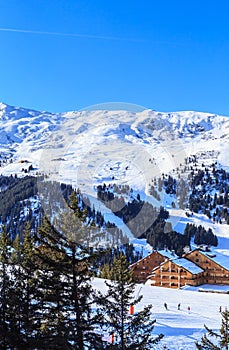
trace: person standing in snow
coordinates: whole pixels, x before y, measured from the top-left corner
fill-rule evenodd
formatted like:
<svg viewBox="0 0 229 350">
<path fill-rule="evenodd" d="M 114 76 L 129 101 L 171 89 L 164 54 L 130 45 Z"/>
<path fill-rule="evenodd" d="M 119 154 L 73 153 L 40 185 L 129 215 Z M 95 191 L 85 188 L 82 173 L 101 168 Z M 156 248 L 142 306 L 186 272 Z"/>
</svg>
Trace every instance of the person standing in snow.
<svg viewBox="0 0 229 350">
<path fill-rule="evenodd" d="M 180 308 L 181 304 L 179 302 L 178 306 L 178 310 L 180 310 Z"/>
<path fill-rule="evenodd" d="M 164 306 L 167 311 L 167 303 L 164 303 Z"/>
</svg>

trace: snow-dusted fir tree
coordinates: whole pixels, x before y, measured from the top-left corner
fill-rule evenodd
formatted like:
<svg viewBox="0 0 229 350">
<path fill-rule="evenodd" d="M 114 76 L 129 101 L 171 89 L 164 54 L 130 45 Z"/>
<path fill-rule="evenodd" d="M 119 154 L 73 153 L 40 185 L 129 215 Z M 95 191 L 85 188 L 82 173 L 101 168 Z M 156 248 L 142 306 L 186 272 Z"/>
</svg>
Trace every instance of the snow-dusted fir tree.
<svg viewBox="0 0 229 350">
<path fill-rule="evenodd" d="M 221 322 L 221 326 L 219 332 L 216 332 L 211 329 L 209 329 L 205 324 L 205 328 L 207 332 L 202 338 L 200 343 L 197 342 L 196 345 L 197 349 L 202 350 L 221 350 L 226 349 L 224 350 L 229 350 L 229 312 L 226 308 L 224 311 L 221 311 L 222 320 Z"/>
<path fill-rule="evenodd" d="M 134 297 L 135 285 L 132 280 L 132 276 L 131 272 L 128 268 L 126 257 L 122 255 L 114 260 L 112 275 L 113 275 L 113 280 L 106 283 L 108 287 L 108 292 L 104 299 L 104 310 L 108 328 L 114 335 L 113 342 L 107 346 L 107 349 L 126 350 L 140 350 L 151 349 L 153 344 L 157 344 L 164 335 L 153 336 L 152 332 L 154 327 L 155 321 L 150 319 L 151 313 L 151 305 L 145 307 L 140 311 L 133 314 L 129 314 L 130 307 L 139 303 L 143 296 Z"/>
<path fill-rule="evenodd" d="M 67 341 L 68 349 L 81 350 L 99 350 L 103 349 L 103 345 L 102 334 L 97 331 L 99 325 L 102 320 L 102 316 L 99 310 L 94 308 L 97 298 L 96 293 L 92 287 L 91 282 L 92 275 L 91 268 L 94 264 L 95 257 L 92 253 L 88 244 L 90 235 L 93 230 L 88 223 L 85 222 L 84 213 L 78 208 L 79 204 L 76 190 L 69 198 L 69 210 L 60 213 L 55 223 L 55 227 L 59 227 L 57 231 L 55 228 L 55 235 L 46 233 L 45 236 L 49 238 L 49 246 L 56 234 L 56 242 L 53 241 L 50 247 L 52 255 L 49 254 L 53 261 L 49 261 L 53 267 L 52 271 L 57 275 L 58 286 L 52 290 L 58 291 L 62 285 L 60 297 L 59 308 L 62 317 L 61 321 L 62 325 L 60 329 L 64 332 L 62 339 Z M 48 242 L 47 240 L 42 243 L 42 251 Z M 59 282 L 58 279 L 57 270 L 59 273 Z M 56 327 L 57 334 L 60 334 Z"/>
<path fill-rule="evenodd" d="M 42 324 L 40 338 L 47 349 L 76 350 L 99 350 L 103 349 L 103 344 L 102 335 L 96 331 L 101 317 L 99 311 L 93 310 L 92 306 L 95 302 L 95 293 L 91 284 L 91 274 L 90 269 L 92 257 L 86 249 L 79 245 L 81 235 L 85 232 L 81 221 L 74 212 L 71 214 L 61 216 L 61 232 L 58 231 L 45 219 L 38 233 L 40 242 L 38 248 L 40 252 L 38 256 L 40 260 L 40 287 L 43 307 Z"/>
<path fill-rule="evenodd" d="M 12 289 L 12 282 L 9 275 L 8 266 L 10 254 L 10 246 L 11 242 L 9 236 L 6 231 L 5 227 L 3 226 L 1 231 L 0 240 L 0 348 L 4 350 L 9 349 L 10 343 L 10 338 L 12 334 L 9 329 L 8 325 L 11 320 L 9 320 L 9 315 L 8 308 L 10 301 L 10 296 Z"/>
<path fill-rule="evenodd" d="M 37 348 L 37 337 L 39 326 L 38 312 L 40 315 L 40 306 L 37 307 L 36 298 L 38 290 L 37 278 L 35 278 L 35 271 L 37 270 L 35 258 L 33 241 L 30 235 L 30 228 L 27 223 L 24 233 L 24 243 L 21 242 L 19 236 L 16 236 L 15 240 L 11 241 L 4 228 L 1 233 L 0 240 L 0 348 L 4 350 L 13 349 L 21 350 L 26 349 L 31 350 Z"/>
</svg>

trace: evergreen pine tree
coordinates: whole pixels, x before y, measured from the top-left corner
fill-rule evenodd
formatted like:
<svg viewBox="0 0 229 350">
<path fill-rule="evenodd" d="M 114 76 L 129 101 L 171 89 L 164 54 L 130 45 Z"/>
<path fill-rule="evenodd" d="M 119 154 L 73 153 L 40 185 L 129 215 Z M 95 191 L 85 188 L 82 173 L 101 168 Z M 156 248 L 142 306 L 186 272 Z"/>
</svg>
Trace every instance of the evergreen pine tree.
<svg viewBox="0 0 229 350">
<path fill-rule="evenodd" d="M 21 242 L 18 235 L 12 243 L 10 258 L 8 261 L 8 271 L 10 271 L 10 276 L 11 282 L 9 290 L 8 313 L 8 326 L 10 333 L 9 341 L 10 349 L 26 350 L 38 349 L 37 345 L 41 319 L 40 304 L 37 303 L 39 292 L 38 294 L 37 262 L 35 255 L 34 241 L 31 237 L 29 224 L 27 222 L 24 233 L 24 243 Z"/>
<path fill-rule="evenodd" d="M 26 343 L 26 349 L 28 350 L 36 348 L 38 340 L 38 336 L 40 328 L 41 321 L 41 317 L 39 300 L 40 294 L 38 286 L 39 278 L 39 269 L 38 260 L 36 256 L 35 237 L 32 236 L 31 231 L 30 224 L 27 222 L 25 226 L 23 237 L 22 250 L 22 260 L 21 264 L 23 273 L 24 288 L 23 293 L 23 312 L 22 310 L 23 317 L 22 319 L 24 332 L 23 332 Z"/>
<path fill-rule="evenodd" d="M 90 267 L 92 264 L 93 257 L 88 256 L 88 252 L 78 248 L 72 241 L 68 241 L 68 254 L 70 259 L 69 263 L 68 286 L 68 296 L 69 326 L 69 340 L 72 345 L 73 343 L 73 349 L 82 350 L 99 350 L 103 349 L 103 343 L 101 333 L 97 330 L 99 325 L 103 320 L 101 312 L 92 309 L 92 305 L 98 302 L 98 298 L 91 284 L 92 273 L 90 271 Z"/>
<path fill-rule="evenodd" d="M 224 311 L 221 311 L 222 320 L 220 330 L 219 332 L 216 332 L 210 329 L 205 325 L 204 326 L 207 332 L 202 338 L 200 343 L 197 342 L 196 345 L 197 349 L 202 350 L 221 350 L 226 349 L 224 350 L 229 350 L 229 312 L 226 308 Z"/>
<path fill-rule="evenodd" d="M 54 349 L 99 350 L 103 349 L 103 343 L 101 334 L 97 330 L 102 316 L 99 312 L 92 310 L 92 305 L 96 302 L 96 297 L 91 285 L 91 279 L 92 275 L 89 268 L 92 266 L 90 251 L 83 245 L 86 228 L 74 212 L 60 215 L 58 231 L 50 224 L 46 218 L 38 233 L 38 260 L 39 258 L 40 283 L 41 298 L 42 322 L 40 336 L 43 345 L 49 349 Z"/>
<path fill-rule="evenodd" d="M 10 250 L 10 246 L 11 242 L 4 226 L 3 225 L 0 240 L 0 348 L 3 350 L 9 349 L 10 344 L 9 342 L 11 337 L 10 330 L 8 325 L 9 321 L 8 305 L 10 300 L 10 296 L 11 282 L 9 274 L 9 268 Z"/>
<path fill-rule="evenodd" d="M 39 265 L 38 274 L 38 285 L 39 295 L 36 296 L 40 309 L 41 315 L 40 327 L 38 331 L 38 340 L 37 345 L 39 349 L 42 348 L 61 350 L 69 349 L 66 326 L 67 322 L 66 318 L 65 295 L 65 290 L 66 284 L 64 277 L 65 267 L 67 263 L 66 258 L 66 253 L 62 246 L 62 239 L 61 234 L 59 234 L 45 217 L 41 226 L 38 231 L 36 254 L 37 262 Z"/>
<path fill-rule="evenodd" d="M 74 190 L 73 190 L 70 196 L 69 197 L 69 205 L 74 214 L 78 217 L 81 218 L 83 214 L 84 213 L 80 210 L 78 197 L 79 191 L 78 192 Z"/>
<path fill-rule="evenodd" d="M 101 334 L 96 330 L 100 322 L 102 322 L 102 316 L 100 312 L 92 310 L 92 304 L 99 300 L 91 285 L 91 280 L 92 276 L 91 267 L 94 265 L 96 257 L 91 253 L 89 245 L 90 236 L 91 232 L 96 232 L 95 228 L 88 227 L 85 223 L 82 222 L 81 215 L 77 216 L 78 214 L 76 210 L 73 212 L 69 212 L 61 214 L 59 227 L 63 235 L 63 244 L 67 253 L 68 259 L 67 273 L 66 276 L 68 289 L 66 301 L 69 314 L 68 322 L 69 326 L 68 330 L 69 340 L 73 347 L 73 349 L 82 350 L 90 349 L 91 350 L 99 350 L 103 349 L 103 343 Z"/>
<path fill-rule="evenodd" d="M 9 288 L 9 293 L 8 314 L 9 316 L 8 325 L 11 335 L 9 339 L 11 349 L 15 349 L 22 350 L 27 346 L 25 337 L 24 336 L 23 318 L 24 294 L 24 278 L 25 276 L 23 272 L 22 265 L 22 258 L 23 260 L 22 252 L 22 248 L 19 235 L 17 235 L 15 239 L 12 243 L 11 250 L 10 259 L 8 262 L 8 270 L 10 270 L 11 288 Z"/>
<path fill-rule="evenodd" d="M 108 292 L 104 299 L 105 303 L 104 308 L 106 316 L 106 320 L 109 328 L 115 334 L 115 343 L 107 346 L 107 349 L 126 350 L 140 350 L 151 349 L 153 344 L 157 344 L 164 335 L 161 335 L 154 337 L 152 333 L 154 327 L 155 321 L 150 319 L 151 311 L 151 305 L 144 307 L 143 310 L 138 312 L 133 315 L 128 314 L 130 307 L 139 303 L 142 298 L 142 296 L 135 298 L 134 299 L 135 285 L 132 281 L 132 276 L 131 272 L 128 268 L 125 256 L 120 255 L 120 257 L 115 259 L 113 265 L 113 272 L 114 280 L 106 283 L 108 287 Z"/>
</svg>

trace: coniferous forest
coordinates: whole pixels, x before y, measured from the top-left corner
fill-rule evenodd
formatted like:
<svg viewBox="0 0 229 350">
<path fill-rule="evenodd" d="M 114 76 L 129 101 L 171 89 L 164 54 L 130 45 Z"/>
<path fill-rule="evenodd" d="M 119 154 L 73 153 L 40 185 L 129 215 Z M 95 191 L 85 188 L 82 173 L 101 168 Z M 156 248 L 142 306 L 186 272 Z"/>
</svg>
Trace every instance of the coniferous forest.
<svg viewBox="0 0 229 350">
<path fill-rule="evenodd" d="M 85 237 L 89 231 L 97 229 L 86 223 L 78 209 L 76 191 L 70 197 L 70 205 L 72 209 L 72 218 L 62 213 L 60 219 L 62 229 L 58 230 L 44 217 L 42 223 L 37 230 L 31 230 L 30 223 L 26 223 L 22 239 L 17 235 L 15 239 L 11 239 L 9 233 L 3 225 L 0 240 L 0 348 L 4 350 L 13 349 L 75 349 L 79 350 L 90 349 L 151 349 L 152 345 L 158 343 L 163 335 L 153 336 L 154 321 L 150 320 L 150 305 L 132 317 L 128 316 L 128 311 L 131 304 L 136 304 L 140 301 L 140 297 L 133 301 L 134 286 L 126 258 L 120 253 L 114 261 L 113 266 L 114 273 L 113 281 L 109 282 L 106 297 L 92 287 L 92 280 L 99 255 L 104 253 L 85 245 Z M 102 333 L 116 334 L 115 341 L 108 342 L 103 339 Z M 131 335 L 135 334 L 134 343 Z"/>
<path fill-rule="evenodd" d="M 141 200 L 140 195 L 126 203 L 124 196 L 127 193 L 132 190 L 127 186 L 121 187 L 121 189 L 114 185 L 104 186 L 99 185 L 97 193 L 99 199 L 103 201 L 108 208 L 110 209 L 127 224 L 131 231 L 136 234 L 138 238 L 146 238 L 147 242 L 155 249 L 165 249 L 174 250 L 178 256 L 183 256 L 185 247 L 190 247 L 191 239 L 194 238 L 194 243 L 198 245 L 203 244 L 217 246 L 218 243 L 216 235 L 214 235 L 211 229 L 207 230 L 201 226 L 197 226 L 187 223 L 184 234 L 181 234 L 172 229 L 172 225 L 169 221 L 169 212 L 162 207 L 158 208 L 154 207 L 149 203 Z M 167 185 L 174 182 L 170 176 L 169 180 L 164 181 L 167 190 L 174 187 Z M 141 216 L 141 221 L 134 220 L 142 210 L 144 212 Z M 140 235 L 139 232 L 143 232 Z"/>
</svg>

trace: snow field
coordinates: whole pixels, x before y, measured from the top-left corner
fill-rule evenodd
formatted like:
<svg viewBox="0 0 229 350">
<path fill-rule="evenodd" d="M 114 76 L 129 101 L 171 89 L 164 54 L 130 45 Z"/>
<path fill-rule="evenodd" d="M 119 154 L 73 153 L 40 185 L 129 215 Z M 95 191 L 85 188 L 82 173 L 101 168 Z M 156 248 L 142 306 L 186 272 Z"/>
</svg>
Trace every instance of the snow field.
<svg viewBox="0 0 229 350">
<path fill-rule="evenodd" d="M 139 292 L 143 297 L 140 303 L 135 306 L 135 312 L 141 311 L 143 307 L 152 303 L 152 319 L 156 319 L 156 323 L 154 329 L 154 334 L 164 334 L 164 337 L 160 343 L 151 349 L 162 349 L 165 344 L 169 350 L 192 350 L 196 349 L 195 345 L 195 341 L 199 341 L 205 332 L 204 324 L 215 330 L 219 329 L 221 322 L 221 316 L 219 312 L 220 305 L 222 308 L 229 307 L 229 294 L 200 292 L 196 291 L 182 290 L 155 287 L 140 284 L 136 286 L 136 296 Z M 103 279 L 94 278 L 93 283 L 94 287 L 104 293 L 106 290 L 106 286 Z M 168 310 L 165 309 L 164 304 L 166 302 L 168 306 Z M 178 310 L 178 304 L 181 304 L 180 310 Z M 190 311 L 188 311 L 188 307 L 190 307 Z"/>
</svg>

